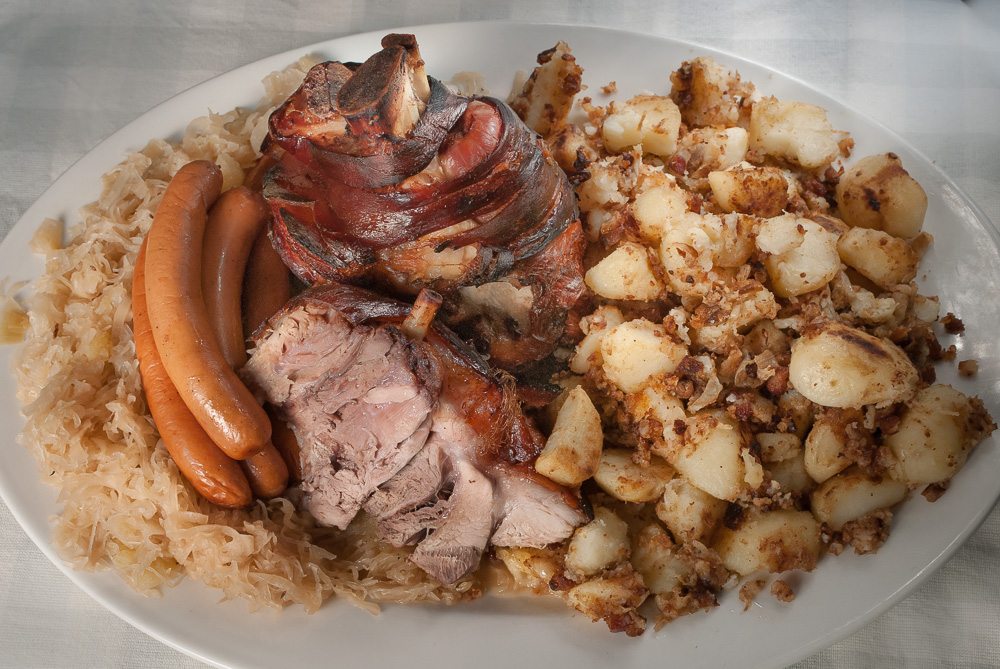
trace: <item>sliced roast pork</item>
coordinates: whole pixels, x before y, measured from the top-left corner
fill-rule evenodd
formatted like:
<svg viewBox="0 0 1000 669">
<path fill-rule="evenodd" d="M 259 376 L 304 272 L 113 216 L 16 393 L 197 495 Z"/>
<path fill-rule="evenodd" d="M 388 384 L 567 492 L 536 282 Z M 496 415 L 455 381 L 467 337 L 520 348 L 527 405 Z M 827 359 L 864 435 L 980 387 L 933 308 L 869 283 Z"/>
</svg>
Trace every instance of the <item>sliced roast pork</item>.
<svg viewBox="0 0 1000 669">
<path fill-rule="evenodd" d="M 376 518 L 381 538 L 397 546 L 416 545 L 410 559 L 438 580 L 450 584 L 475 569 L 490 540 L 496 545 L 542 546 L 563 540 L 586 519 L 576 495 L 537 474 L 531 465 L 543 445 L 541 435 L 520 408 L 511 378 L 491 371 L 482 359 L 447 328 L 429 320 L 426 308 L 414 308 L 350 285 L 328 284 L 309 289 L 293 300 L 258 333 L 257 346 L 243 372 L 244 378 L 281 412 L 300 442 L 305 507 L 320 523 L 345 528 L 362 508 Z"/>
<path fill-rule="evenodd" d="M 542 142 L 503 101 L 457 96 L 426 72 L 413 35 L 387 35 L 382 42 L 383 49 L 363 63 L 324 62 L 311 69 L 300 88 L 271 116 L 265 150 L 276 163 L 264 180 L 264 194 L 274 212 L 269 234 L 285 262 L 304 282 L 345 281 L 372 283 L 395 294 L 414 295 L 425 287 L 442 293 L 447 301 L 441 317 L 489 351 L 492 364 L 514 371 L 550 355 L 565 332 L 570 311 L 584 293 L 582 260 L 585 242 L 572 187 Z M 463 292 L 462 288 L 492 285 L 483 292 Z"/>
</svg>

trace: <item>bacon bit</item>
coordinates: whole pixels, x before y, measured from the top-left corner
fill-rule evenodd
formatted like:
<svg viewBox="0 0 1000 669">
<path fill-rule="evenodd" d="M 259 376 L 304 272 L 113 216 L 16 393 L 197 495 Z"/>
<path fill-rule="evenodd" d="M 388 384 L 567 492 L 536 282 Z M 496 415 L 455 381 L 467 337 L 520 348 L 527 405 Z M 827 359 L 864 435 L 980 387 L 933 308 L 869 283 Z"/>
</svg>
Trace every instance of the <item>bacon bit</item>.
<svg viewBox="0 0 1000 669">
<path fill-rule="evenodd" d="M 950 481 L 944 481 L 942 482 L 934 483 L 929 485 L 923 490 L 921 494 L 927 501 L 932 503 L 937 501 L 947 490 L 950 484 Z"/>
<path fill-rule="evenodd" d="M 957 353 L 957 348 L 953 343 L 940 355 L 941 359 L 947 361 L 952 361 L 956 359 Z"/>
<path fill-rule="evenodd" d="M 768 393 L 773 397 L 779 397 L 785 393 L 789 387 L 789 368 L 783 365 L 774 368 L 774 375 L 766 382 L 765 387 Z"/>
<path fill-rule="evenodd" d="M 601 91 L 606 95 L 610 95 L 617 92 L 617 85 L 616 81 L 612 80 L 607 84 L 601 87 Z"/>
<path fill-rule="evenodd" d="M 771 594 L 779 601 L 787 604 L 795 599 L 795 593 L 791 586 L 784 580 L 778 579 L 772 583 L 770 590 Z"/>
<path fill-rule="evenodd" d="M 679 419 L 675 419 L 673 425 L 673 430 L 675 434 L 680 435 L 685 434 L 687 427 L 685 421 Z"/>
<path fill-rule="evenodd" d="M 978 362 L 973 359 L 960 361 L 958 365 L 958 371 L 961 376 L 966 377 L 970 377 L 975 376 L 978 372 Z"/>
<path fill-rule="evenodd" d="M 960 334 L 964 333 L 965 329 L 964 323 L 954 314 L 949 312 L 941 319 L 941 323 L 948 334 Z"/>
<path fill-rule="evenodd" d="M 854 138 L 847 137 L 842 139 L 838 143 L 838 147 L 841 153 L 845 157 L 849 157 L 851 154 L 855 144 Z"/>
<path fill-rule="evenodd" d="M 567 577 L 563 574 L 556 574 L 551 579 L 549 583 L 549 588 L 553 591 L 562 592 L 567 591 L 574 587 L 577 583 Z"/>
<path fill-rule="evenodd" d="M 901 422 L 901 417 L 895 414 L 892 414 L 878 419 L 877 426 L 883 436 L 891 435 L 892 434 L 897 433 Z"/>
<path fill-rule="evenodd" d="M 686 175 L 687 167 L 686 159 L 679 155 L 675 155 L 669 159 L 666 164 L 668 171 L 676 175 L 681 176 Z"/>
</svg>

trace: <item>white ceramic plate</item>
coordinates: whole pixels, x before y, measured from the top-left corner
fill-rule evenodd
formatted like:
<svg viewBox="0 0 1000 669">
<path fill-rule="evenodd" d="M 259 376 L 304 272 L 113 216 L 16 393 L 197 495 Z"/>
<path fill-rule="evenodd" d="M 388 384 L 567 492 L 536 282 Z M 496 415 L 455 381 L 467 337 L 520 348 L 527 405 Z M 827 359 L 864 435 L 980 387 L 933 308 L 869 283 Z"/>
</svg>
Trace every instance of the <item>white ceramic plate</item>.
<svg viewBox="0 0 1000 669">
<path fill-rule="evenodd" d="M 311 617 L 296 609 L 250 614 L 242 602 L 219 603 L 216 592 L 187 581 L 157 600 L 138 596 L 113 574 L 72 572 L 52 550 L 48 518 L 57 512 L 56 490 L 44 485 L 29 451 L 13 444 L 21 422 L 11 375 L 0 374 L 0 423 L 6 431 L 0 457 L 0 494 L 34 543 L 79 586 L 121 618 L 167 644 L 204 661 L 224 667 L 338 666 L 495 667 L 527 666 L 626 667 L 668 662 L 673 666 L 783 667 L 844 637 L 898 601 L 938 568 L 982 521 L 1000 495 L 1000 449 L 995 438 L 979 446 L 944 497 L 933 505 L 916 496 L 897 513 L 891 538 L 876 556 L 824 558 L 816 572 L 802 577 L 796 601 L 784 607 L 766 595 L 746 614 L 732 592 L 711 613 L 689 616 L 637 640 L 615 635 L 546 599 L 487 600 L 456 607 L 388 607 L 377 619 L 342 602 L 333 602 Z M 516 69 L 531 69 L 536 54 L 561 39 L 570 42 L 594 95 L 600 85 L 616 79 L 620 98 L 644 90 L 667 91 L 669 71 L 685 59 L 705 53 L 737 69 L 763 93 L 825 106 L 835 127 L 849 130 L 857 141 L 857 156 L 893 150 L 930 196 L 926 227 L 937 241 L 921 267 L 924 293 L 941 295 L 943 308 L 960 314 L 968 328 L 966 337 L 956 339 L 961 356 L 979 359 L 980 375 L 958 383 L 961 389 L 981 395 L 994 415 L 1000 415 L 1000 354 L 995 343 L 1000 317 L 995 309 L 982 308 L 982 294 L 1000 285 L 1000 236 L 976 207 L 931 162 L 890 131 L 798 81 L 731 55 L 674 40 L 590 27 L 470 22 L 399 29 L 417 34 L 429 72 L 445 80 L 459 70 L 481 71 L 496 94 L 505 96 Z M 76 210 L 99 194 L 99 175 L 152 138 L 179 135 L 190 118 L 256 102 L 262 77 L 309 52 L 339 60 L 362 60 L 377 50 L 382 31 L 333 40 L 261 60 L 194 87 L 150 111 L 107 139 L 62 175 L 26 213 L 0 246 L 1 273 L 18 279 L 38 276 L 42 264 L 24 250 L 38 223 L 47 215 L 77 221 Z M 0 348 L 0 365 L 9 370 L 12 349 Z M 942 380 L 954 381 L 950 370 L 941 369 Z"/>
</svg>

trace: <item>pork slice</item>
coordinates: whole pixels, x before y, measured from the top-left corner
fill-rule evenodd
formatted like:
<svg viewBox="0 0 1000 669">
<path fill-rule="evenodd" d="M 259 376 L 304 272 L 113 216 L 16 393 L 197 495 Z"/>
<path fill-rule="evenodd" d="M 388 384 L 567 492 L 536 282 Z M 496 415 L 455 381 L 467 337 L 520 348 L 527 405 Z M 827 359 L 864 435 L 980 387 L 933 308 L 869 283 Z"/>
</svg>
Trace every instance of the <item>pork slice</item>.
<svg viewBox="0 0 1000 669">
<path fill-rule="evenodd" d="M 380 537 L 396 546 L 417 543 L 410 559 L 433 577 L 444 583 L 453 583 L 470 572 L 477 566 L 489 539 L 493 524 L 494 483 L 474 464 L 473 457 L 479 436 L 448 404 L 442 404 L 435 413 L 432 433 L 423 449 L 404 469 L 373 496 L 366 508 L 377 516 Z"/>
<path fill-rule="evenodd" d="M 516 467 L 497 467 L 494 473 L 496 488 L 494 512 L 498 522 L 490 543 L 497 546 L 533 547 L 538 548 L 564 540 L 571 536 L 575 528 L 585 523 L 587 518 L 577 506 L 568 504 L 563 491 L 555 489 Z"/>
<path fill-rule="evenodd" d="M 378 519 L 392 521 L 409 511 L 425 505 L 436 499 L 445 482 L 445 453 L 432 439 L 428 440 L 424 448 L 395 476 L 380 487 L 368 500 L 364 506 L 366 512 Z M 390 535 L 396 535 L 397 531 L 392 529 L 392 523 L 379 523 L 380 528 L 386 528 L 382 534 L 388 541 Z M 398 546 L 410 542 L 412 536 L 392 543 Z"/>
<path fill-rule="evenodd" d="M 393 326 L 353 326 L 334 310 L 318 311 L 308 306 L 287 312 L 262 339 L 243 373 L 272 403 L 280 407 L 299 440 L 303 479 L 303 505 L 322 524 L 345 529 L 371 494 L 400 471 L 424 447 L 433 423 L 432 415 L 440 389 L 440 374 L 435 357 L 418 342 L 411 342 Z"/>
</svg>

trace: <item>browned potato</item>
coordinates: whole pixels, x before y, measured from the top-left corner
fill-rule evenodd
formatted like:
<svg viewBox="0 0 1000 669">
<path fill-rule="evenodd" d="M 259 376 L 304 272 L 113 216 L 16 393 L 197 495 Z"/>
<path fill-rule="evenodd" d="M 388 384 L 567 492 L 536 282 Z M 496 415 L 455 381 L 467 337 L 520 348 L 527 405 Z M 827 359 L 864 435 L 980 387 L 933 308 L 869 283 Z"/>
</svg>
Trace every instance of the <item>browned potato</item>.
<svg viewBox="0 0 1000 669">
<path fill-rule="evenodd" d="M 908 173 L 894 153 L 867 156 L 847 170 L 837 184 L 836 195 L 840 214 L 844 221 L 853 226 L 882 230 L 896 237 L 913 238 L 920 233 L 927 207 L 927 197 L 921 186 Z"/>
<path fill-rule="evenodd" d="M 889 290 L 900 284 L 905 284 L 912 280 L 916 275 L 919 258 L 907 242 L 882 231 L 856 227 L 849 230 L 839 239 L 837 247 L 842 261 L 882 288 Z"/>
<path fill-rule="evenodd" d="M 709 172 L 708 180 L 711 187 L 714 200 L 725 211 L 749 214 L 766 218 L 777 216 L 784 210 L 788 203 L 788 183 L 781 170 L 773 167 L 759 167 L 744 163 L 722 171 Z"/>
</svg>

